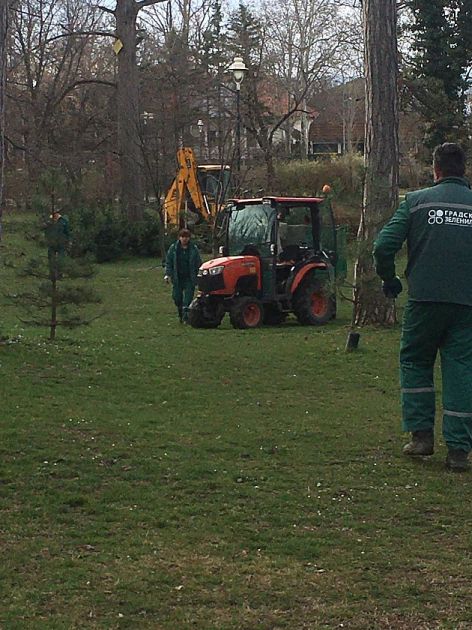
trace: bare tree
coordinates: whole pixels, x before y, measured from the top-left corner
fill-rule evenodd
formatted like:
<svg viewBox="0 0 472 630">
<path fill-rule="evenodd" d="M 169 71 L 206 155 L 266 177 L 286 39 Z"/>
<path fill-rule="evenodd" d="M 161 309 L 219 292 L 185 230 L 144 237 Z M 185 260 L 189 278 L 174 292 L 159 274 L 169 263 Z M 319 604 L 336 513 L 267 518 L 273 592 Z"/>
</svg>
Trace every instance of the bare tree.
<svg viewBox="0 0 472 630">
<path fill-rule="evenodd" d="M 301 154 L 306 157 L 308 150 L 308 138 L 309 126 L 307 102 L 318 82 L 324 82 L 335 64 L 336 51 L 340 43 L 339 31 L 332 26 L 337 22 L 332 18 L 336 13 L 336 4 L 330 0 L 293 0 L 286 2 L 279 1 L 271 3 L 266 2 L 262 14 L 253 13 L 242 4 L 232 16 L 230 25 L 232 44 L 235 50 L 244 60 L 249 70 L 241 88 L 243 124 L 255 139 L 264 157 L 267 171 L 267 188 L 271 188 L 274 181 L 274 165 L 275 145 L 284 131 L 287 137 L 286 142 L 289 147 L 293 115 L 297 112 L 300 120 Z"/>
<path fill-rule="evenodd" d="M 268 36 L 267 41 L 269 61 L 275 74 L 281 78 L 287 91 L 287 104 L 299 102 L 296 115 L 290 117 L 285 124 L 287 148 L 290 152 L 289 140 L 292 136 L 295 120 L 297 120 L 300 133 L 299 157 L 306 158 L 309 150 L 309 104 L 314 93 L 333 83 L 340 74 L 352 77 L 356 47 L 359 39 L 359 34 L 355 32 L 355 12 L 341 11 L 337 0 L 265 0 L 263 7 Z"/>
<path fill-rule="evenodd" d="M 98 80 L 85 71 L 86 59 L 93 55 L 91 30 L 96 30 L 99 24 L 97 15 L 90 5 L 80 0 L 23 0 L 13 13 L 11 29 L 12 45 L 8 89 L 10 111 L 15 122 L 11 129 L 11 139 L 16 146 L 23 148 L 29 176 L 33 183 L 37 178 L 39 171 L 57 161 L 57 152 L 53 146 L 58 127 L 56 116 L 77 87 Z"/>
<path fill-rule="evenodd" d="M 154 113 L 153 129 L 160 148 L 160 161 L 159 174 L 163 186 L 169 184 L 175 173 L 175 155 L 179 147 L 188 145 L 194 148 L 200 159 L 216 157 L 227 118 L 218 99 L 221 79 L 219 68 L 224 65 L 219 50 L 223 45 L 219 30 L 221 17 L 219 13 L 218 0 L 184 0 L 156 6 L 146 12 L 141 22 L 148 34 L 140 49 L 142 61 L 142 102 L 145 109 Z"/>
<path fill-rule="evenodd" d="M 338 52 L 343 38 L 342 34 L 343 22 L 338 13 L 338 8 L 332 0 L 291 0 L 293 19 L 296 26 L 296 73 L 294 84 L 294 90 L 295 98 L 302 96 L 300 102 L 300 145 L 302 158 L 307 158 L 308 154 L 309 126 L 307 102 L 314 85 L 320 81 L 326 82 L 333 74 L 333 69 L 337 62 Z"/>
<path fill-rule="evenodd" d="M 386 300 L 380 290 L 380 285 L 373 268 L 372 254 L 373 242 L 379 230 L 393 212 L 398 200 L 398 165 L 399 159 L 398 136 L 397 79 L 398 75 L 397 46 L 397 5 L 395 0 L 363 0 L 363 20 L 365 40 L 366 116 L 365 161 L 366 170 L 363 205 L 358 235 L 359 249 L 355 270 L 355 278 L 353 324 L 360 325 L 375 323 L 392 323 L 396 317 L 392 300 Z"/>
<path fill-rule="evenodd" d="M 2 224 L 4 193 L 4 170 L 5 148 L 4 142 L 5 128 L 5 96 L 6 74 L 6 41 L 8 26 L 8 4 L 6 0 L 1 0 L 0 7 L 0 241 L 2 236 Z"/>
<path fill-rule="evenodd" d="M 4 203 L 4 182 L 5 160 L 5 104 L 6 82 L 7 54 L 7 36 L 9 24 L 9 12 L 10 4 L 9 0 L 0 0 L 0 242 L 2 238 L 2 222 Z"/>
<path fill-rule="evenodd" d="M 117 0 L 114 11 L 106 6 L 100 7 L 103 11 L 114 16 L 116 24 L 115 34 L 102 29 L 96 10 L 89 1 L 73 0 L 66 2 L 62 0 L 24 0 L 16 13 L 15 32 L 18 57 L 22 60 L 17 79 L 19 90 L 18 104 L 23 122 L 23 136 L 29 170 L 31 174 L 42 163 L 42 153 L 51 132 L 51 114 L 73 89 L 92 80 L 80 71 L 86 51 L 90 52 L 90 42 L 98 36 L 114 36 L 117 59 L 117 85 L 116 103 L 118 142 L 121 172 L 121 203 L 130 220 L 137 220 L 142 217 L 144 196 L 143 173 L 144 168 L 141 149 L 139 86 L 137 59 L 137 48 L 138 40 L 137 17 L 140 10 L 163 0 Z M 111 85 L 115 83 L 95 77 L 94 81 Z"/>
<path fill-rule="evenodd" d="M 143 214 L 144 188 L 144 166 L 142 153 L 139 87 L 139 75 L 137 61 L 137 53 L 138 35 L 137 22 L 138 14 L 142 9 L 158 3 L 165 0 L 116 0 L 116 5 L 114 11 L 106 7 L 100 7 L 106 12 L 114 15 L 116 22 L 116 44 L 115 49 L 118 59 L 117 82 L 117 103 L 118 149 L 120 157 L 121 175 L 121 203 L 130 221 L 142 220 Z"/>
</svg>

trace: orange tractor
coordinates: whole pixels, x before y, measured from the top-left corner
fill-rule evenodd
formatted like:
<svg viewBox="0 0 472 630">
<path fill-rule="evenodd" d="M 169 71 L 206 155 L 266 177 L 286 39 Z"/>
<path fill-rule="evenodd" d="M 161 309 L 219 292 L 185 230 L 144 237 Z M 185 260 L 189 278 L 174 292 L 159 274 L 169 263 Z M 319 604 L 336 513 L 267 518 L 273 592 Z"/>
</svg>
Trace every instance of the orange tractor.
<svg viewBox="0 0 472 630">
<path fill-rule="evenodd" d="M 198 275 L 198 293 L 189 308 L 189 323 L 196 328 L 215 328 L 220 324 L 227 311 L 234 328 L 254 328 L 261 324 L 280 324 L 292 311 L 302 325 L 319 325 L 327 323 L 336 316 L 336 281 L 346 273 L 346 260 L 341 241 L 338 236 L 329 199 L 319 198 L 266 197 L 258 199 L 239 199 L 229 201 L 224 212 L 224 227 L 225 243 L 220 249 L 221 257 L 205 262 L 200 268 Z"/>
</svg>

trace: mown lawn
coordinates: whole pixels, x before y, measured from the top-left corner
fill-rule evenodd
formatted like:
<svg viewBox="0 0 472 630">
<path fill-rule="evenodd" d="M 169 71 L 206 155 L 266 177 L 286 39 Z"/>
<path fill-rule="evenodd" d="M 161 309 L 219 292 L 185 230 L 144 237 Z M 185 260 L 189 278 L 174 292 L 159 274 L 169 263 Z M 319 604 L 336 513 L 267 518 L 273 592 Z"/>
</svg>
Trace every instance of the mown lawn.
<svg viewBox="0 0 472 630">
<path fill-rule="evenodd" d="M 419 464 L 402 458 L 397 385 L 397 348 L 400 330 L 364 329 L 358 353 L 344 353 L 351 308 L 343 302 L 337 322 L 321 328 L 304 328 L 292 320 L 279 327 L 235 332 L 226 320 L 219 330 L 195 330 L 179 325 L 157 261 L 136 260 L 101 266 L 95 284 L 103 297 L 106 316 L 75 332 L 60 331 L 56 343 L 46 341 L 46 331 L 24 329 L 13 310 L 3 305 L 0 332 L 18 340 L 0 347 L 1 394 L 0 489 L 0 628 L 195 628 L 208 629 L 395 628 L 472 628 L 471 591 L 471 477 L 451 474 L 443 469 L 445 450 L 439 435 L 436 455 Z M 21 244 L 10 219 L 1 253 Z M 1 268 L 0 279 L 4 290 L 18 285 L 10 270 Z"/>
</svg>

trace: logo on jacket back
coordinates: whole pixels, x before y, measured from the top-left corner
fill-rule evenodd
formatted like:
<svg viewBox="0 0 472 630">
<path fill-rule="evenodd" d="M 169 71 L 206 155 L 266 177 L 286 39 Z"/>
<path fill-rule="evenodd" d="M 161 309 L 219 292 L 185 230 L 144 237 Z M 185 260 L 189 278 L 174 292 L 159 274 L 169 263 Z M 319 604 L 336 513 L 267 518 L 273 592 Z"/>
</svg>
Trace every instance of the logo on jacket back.
<svg viewBox="0 0 472 630">
<path fill-rule="evenodd" d="M 428 224 L 433 225 L 447 224 L 468 227 L 472 227 L 472 212 L 453 210 L 432 209 L 428 211 Z"/>
<path fill-rule="evenodd" d="M 443 224 L 444 222 L 444 211 L 439 209 L 438 210 L 432 209 L 428 212 L 428 222 L 430 225 L 437 224 Z"/>
</svg>

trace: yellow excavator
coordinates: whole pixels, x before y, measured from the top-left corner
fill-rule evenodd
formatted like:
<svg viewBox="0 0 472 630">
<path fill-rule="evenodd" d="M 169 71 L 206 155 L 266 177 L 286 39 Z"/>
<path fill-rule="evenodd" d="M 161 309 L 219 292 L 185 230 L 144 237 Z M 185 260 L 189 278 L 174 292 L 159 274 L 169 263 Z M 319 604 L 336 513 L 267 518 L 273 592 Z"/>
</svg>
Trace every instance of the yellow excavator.
<svg viewBox="0 0 472 630">
<path fill-rule="evenodd" d="M 165 226 L 176 227 L 184 227 L 205 221 L 213 223 L 223 204 L 229 187 L 230 167 L 223 165 L 198 165 L 193 151 L 190 147 L 183 147 L 177 151 L 177 162 L 178 166 L 176 176 L 169 189 L 164 200 L 164 216 Z"/>
</svg>

